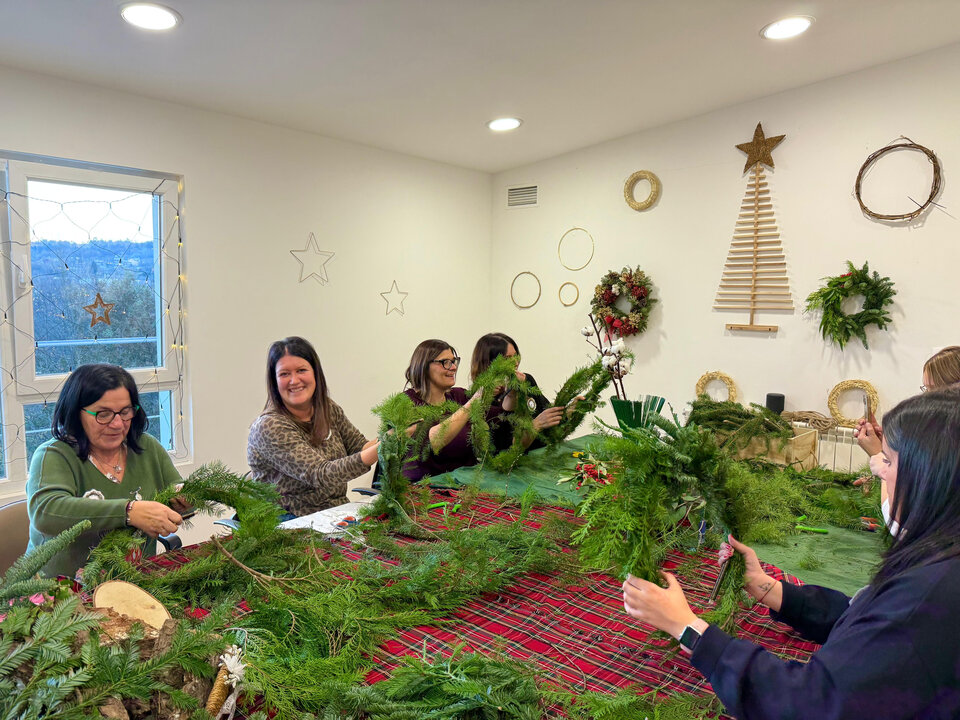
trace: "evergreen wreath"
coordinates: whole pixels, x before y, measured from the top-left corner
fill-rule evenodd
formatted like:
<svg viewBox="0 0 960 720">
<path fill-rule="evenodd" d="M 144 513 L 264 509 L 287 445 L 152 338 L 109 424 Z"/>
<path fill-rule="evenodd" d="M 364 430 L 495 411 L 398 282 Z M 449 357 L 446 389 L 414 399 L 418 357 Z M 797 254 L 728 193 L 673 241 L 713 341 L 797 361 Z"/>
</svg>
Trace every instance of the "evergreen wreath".
<svg viewBox="0 0 960 720">
<path fill-rule="evenodd" d="M 842 350 L 851 337 L 857 337 L 868 350 L 866 327 L 872 324 L 882 331 L 892 322 L 888 309 L 896 292 L 890 277 L 881 277 L 875 270 L 871 275 L 867 262 L 860 269 L 847 260 L 848 272 L 840 276 L 825 278 L 827 284 L 807 296 L 805 312 L 821 311 L 820 330 L 823 338 L 837 343 Z M 859 313 L 845 314 L 842 309 L 844 299 L 859 295 L 864 297 L 863 309 Z"/>
<path fill-rule="evenodd" d="M 658 301 L 651 296 L 652 282 L 639 268 L 624 267 L 621 271 L 610 271 L 604 275 L 595 289 L 591 305 L 592 315 L 600 321 L 607 332 L 623 337 L 641 333 L 646 330 L 650 311 Z M 626 297 L 630 304 L 629 312 L 625 313 L 616 307 L 616 302 L 622 297 Z"/>
</svg>

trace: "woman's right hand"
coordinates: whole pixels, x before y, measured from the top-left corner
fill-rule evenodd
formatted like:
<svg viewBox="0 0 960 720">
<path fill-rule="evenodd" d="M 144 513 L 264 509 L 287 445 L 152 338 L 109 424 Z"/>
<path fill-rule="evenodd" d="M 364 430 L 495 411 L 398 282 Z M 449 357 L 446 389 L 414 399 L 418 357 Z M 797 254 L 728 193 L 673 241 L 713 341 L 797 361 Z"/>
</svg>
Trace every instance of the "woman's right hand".
<svg viewBox="0 0 960 720">
<path fill-rule="evenodd" d="M 549 407 L 538 415 L 533 421 L 534 429 L 538 432 L 559 425 L 564 416 L 565 407 Z"/>
<path fill-rule="evenodd" d="M 728 540 L 735 550 L 744 556 L 745 564 L 744 583 L 747 593 L 757 601 L 775 610 L 779 610 L 782 600 L 782 594 L 776 586 L 779 582 L 767 574 L 763 569 L 756 553 L 752 548 L 736 540 L 732 535 L 728 535 Z"/>
<path fill-rule="evenodd" d="M 128 524 L 155 538 L 160 535 L 166 535 L 176 532 L 182 521 L 182 517 L 168 506 L 158 502 L 138 500 L 133 502 L 130 507 L 128 518 Z"/>
<path fill-rule="evenodd" d="M 875 455 L 881 451 L 881 444 L 883 435 L 881 425 L 875 421 L 871 413 L 871 418 L 862 418 L 858 420 L 857 425 L 854 431 L 854 436 L 857 440 L 858 445 L 870 456 Z"/>
</svg>

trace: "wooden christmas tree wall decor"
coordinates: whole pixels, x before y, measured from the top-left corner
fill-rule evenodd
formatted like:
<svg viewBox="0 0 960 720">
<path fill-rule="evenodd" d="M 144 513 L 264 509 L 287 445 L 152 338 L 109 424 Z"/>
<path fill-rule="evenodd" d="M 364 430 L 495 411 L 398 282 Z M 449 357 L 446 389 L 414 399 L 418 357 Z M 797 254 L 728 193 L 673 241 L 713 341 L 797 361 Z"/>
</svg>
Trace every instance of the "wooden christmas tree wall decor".
<svg viewBox="0 0 960 720">
<path fill-rule="evenodd" d="M 774 167 L 771 151 L 784 139 L 784 135 L 768 138 L 764 136 L 762 126 L 758 122 L 752 142 L 736 145 L 748 155 L 744 170 L 750 174 L 713 309 L 749 312 L 748 324 L 726 324 L 728 330 L 775 332 L 779 326 L 755 324 L 755 318 L 757 311 L 794 311 L 786 270 L 786 264 L 763 166 Z"/>
</svg>

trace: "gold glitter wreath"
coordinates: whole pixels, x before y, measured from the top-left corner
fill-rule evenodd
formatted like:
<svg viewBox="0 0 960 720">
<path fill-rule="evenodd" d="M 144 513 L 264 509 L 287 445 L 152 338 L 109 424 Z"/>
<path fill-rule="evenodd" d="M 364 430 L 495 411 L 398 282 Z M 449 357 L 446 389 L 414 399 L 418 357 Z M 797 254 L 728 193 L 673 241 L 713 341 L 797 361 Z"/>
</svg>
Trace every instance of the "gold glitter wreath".
<svg viewBox="0 0 960 720">
<path fill-rule="evenodd" d="M 706 373 L 699 378 L 696 385 L 696 397 L 699 397 L 705 393 L 707 384 L 714 380 L 718 380 L 722 382 L 727 386 L 728 392 L 728 397 L 726 401 L 735 402 L 737 397 L 737 391 L 736 386 L 732 378 L 724 373 L 716 371 Z"/>
<path fill-rule="evenodd" d="M 864 380 L 855 379 L 842 381 L 833 387 L 828 396 L 828 407 L 832 416 L 840 427 L 855 427 L 858 419 L 851 419 L 844 416 L 839 412 L 838 401 L 841 394 L 852 389 L 860 389 L 866 394 L 871 411 L 875 412 L 879 404 L 878 394 L 872 385 Z"/>
<path fill-rule="evenodd" d="M 661 184 L 659 179 L 653 172 L 645 170 L 634 172 L 627 180 L 624 187 L 624 197 L 628 205 L 633 209 L 637 211 L 642 211 L 651 207 L 658 200 L 661 190 Z M 645 200 L 641 201 L 636 200 L 634 196 L 634 192 L 636 184 L 642 180 L 647 180 L 650 184 L 650 192 L 648 196 Z"/>
</svg>

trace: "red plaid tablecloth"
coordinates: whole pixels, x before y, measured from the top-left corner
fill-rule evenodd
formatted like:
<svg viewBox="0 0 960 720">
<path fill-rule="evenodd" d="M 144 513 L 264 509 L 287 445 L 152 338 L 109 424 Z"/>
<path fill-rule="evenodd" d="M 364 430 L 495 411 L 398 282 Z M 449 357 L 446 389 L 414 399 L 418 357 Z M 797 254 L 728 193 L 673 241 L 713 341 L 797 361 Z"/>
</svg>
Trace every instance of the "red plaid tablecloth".
<svg viewBox="0 0 960 720">
<path fill-rule="evenodd" d="M 366 681 L 373 683 L 387 678 L 402 656 L 451 652 L 453 647 L 464 642 L 470 651 L 498 651 L 534 667 L 542 678 L 575 692 L 592 691 L 613 692 L 633 684 L 669 695 L 681 692 L 706 695 L 711 692 L 709 684 L 667 640 L 647 641 L 651 628 L 625 614 L 620 580 L 600 572 L 585 575 L 580 583 L 565 586 L 557 576 L 528 574 L 498 594 L 477 598 L 453 614 L 450 622 L 440 626 L 421 626 L 401 631 L 397 637 L 383 644 Z M 818 646 L 805 641 L 783 625 L 771 621 L 765 607 L 741 611 L 738 622 L 739 636 L 753 641 L 784 658 L 805 661 Z M 716 551 L 691 554 L 671 553 L 664 568 L 673 571 L 682 566 L 678 577 L 695 612 L 703 611 L 717 576 Z M 471 527 L 519 520 L 520 509 L 489 496 L 481 496 L 460 514 L 469 518 Z M 536 506 L 524 523 L 535 530 L 547 514 L 573 516 L 571 509 Z M 188 555 L 178 552 L 156 557 L 145 566 L 159 571 L 188 561 Z M 443 507 L 417 517 L 425 526 L 442 527 L 445 519 Z M 440 490 L 434 499 L 456 502 L 457 491 Z M 785 577 L 778 569 L 767 565 L 768 572 L 779 578 Z M 352 551 L 345 548 L 344 555 L 351 557 Z"/>
</svg>

